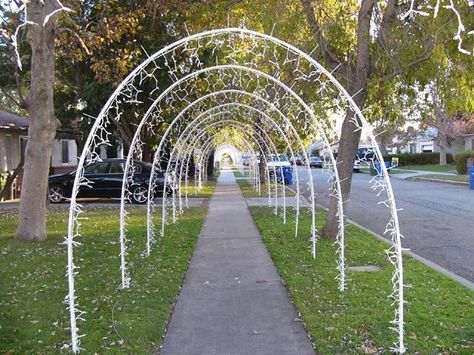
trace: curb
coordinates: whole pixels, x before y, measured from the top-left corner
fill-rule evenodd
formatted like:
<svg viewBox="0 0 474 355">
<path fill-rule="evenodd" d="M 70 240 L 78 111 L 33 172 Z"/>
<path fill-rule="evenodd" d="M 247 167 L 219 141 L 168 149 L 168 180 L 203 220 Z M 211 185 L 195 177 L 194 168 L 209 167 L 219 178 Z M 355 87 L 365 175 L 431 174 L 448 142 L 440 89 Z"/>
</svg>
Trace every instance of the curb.
<svg viewBox="0 0 474 355">
<path fill-rule="evenodd" d="M 404 250 L 403 254 L 407 255 L 429 267 L 454 280 L 471 290 L 474 290 L 474 283 L 460 276 L 438 264 L 427 259 L 415 253 L 410 250 Z M 365 231 L 373 236 L 389 245 L 392 245 L 390 241 L 385 238 L 381 235 L 372 231 L 356 222 L 346 217 L 346 221 L 355 226 Z M 328 209 L 320 204 L 316 204 L 316 206 L 323 209 L 327 211 Z"/>
<path fill-rule="evenodd" d="M 409 256 L 427 266 L 454 280 L 458 282 L 470 290 L 474 290 L 474 283 L 460 276 L 438 264 L 427 259 L 417 254 L 410 250 L 406 250 L 402 252 Z M 392 245 L 390 241 L 385 238 L 381 235 L 372 231 L 356 222 L 346 217 L 346 221 L 370 234 L 388 245 Z M 316 203 L 315 204 L 316 207 L 323 209 L 327 211 L 329 209 L 320 204 Z M 300 196 L 306 204 L 310 205 L 308 200 L 305 196 L 301 195 Z"/>
<path fill-rule="evenodd" d="M 425 181 L 438 182 L 451 184 L 456 185 L 469 185 L 469 182 L 455 181 L 449 180 L 445 180 L 433 178 L 428 178 L 418 177 L 414 176 L 416 177 L 409 177 L 404 180 L 419 181 Z"/>
</svg>

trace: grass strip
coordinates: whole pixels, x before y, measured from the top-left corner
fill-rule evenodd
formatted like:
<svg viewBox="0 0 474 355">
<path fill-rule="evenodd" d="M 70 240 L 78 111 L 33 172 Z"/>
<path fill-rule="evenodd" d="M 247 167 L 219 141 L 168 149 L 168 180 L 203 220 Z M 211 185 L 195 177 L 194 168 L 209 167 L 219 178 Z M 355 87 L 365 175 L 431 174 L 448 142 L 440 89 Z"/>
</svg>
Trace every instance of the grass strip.
<svg viewBox="0 0 474 355">
<path fill-rule="evenodd" d="M 452 173 L 456 173 L 456 168 L 455 164 L 442 165 L 436 164 L 427 164 L 423 165 L 410 165 L 400 166 L 396 169 L 403 170 L 425 171 L 432 172 L 439 172 Z"/>
<path fill-rule="evenodd" d="M 278 270 L 288 288 L 289 293 L 302 317 L 319 353 L 326 354 L 370 353 L 390 353 L 389 349 L 397 339 L 395 333 L 389 329 L 389 323 L 394 317 L 394 310 L 388 297 L 392 289 L 391 279 L 393 270 L 385 255 L 386 244 L 352 225 L 347 225 L 346 238 L 346 256 L 348 266 L 376 265 L 382 267 L 380 272 L 348 272 L 347 290 L 343 293 L 338 291 L 336 276 L 336 247 L 333 240 L 323 239 L 318 242 L 316 260 L 311 257 L 308 239 L 310 232 L 310 216 L 306 211 L 302 213 L 299 239 L 293 237 L 293 223 L 282 224 L 279 217 L 274 215 L 270 207 L 251 207 L 251 213 Z M 458 283 L 405 255 L 404 259 L 406 294 L 406 345 L 410 353 L 430 354 L 435 353 L 449 353 L 472 354 L 474 346 L 474 293 Z M 318 212 L 319 228 L 325 217 L 325 212 Z"/>
<path fill-rule="evenodd" d="M 261 184 L 261 190 L 260 194 L 256 191 L 254 187 L 246 178 L 248 175 L 245 170 L 243 173 L 236 169 L 232 169 L 234 175 L 243 195 L 245 198 L 264 197 L 268 197 L 268 184 Z M 295 188 L 294 184 L 289 186 L 285 186 L 285 197 L 291 197 L 296 195 L 292 189 Z M 270 186 L 271 192 L 271 196 L 274 196 L 275 192 L 275 184 L 271 182 Z M 278 196 L 282 198 L 282 184 L 278 184 Z"/>
<path fill-rule="evenodd" d="M 467 175 L 450 175 L 430 174 L 424 174 L 422 175 L 418 175 L 414 178 L 416 179 L 433 180 L 439 180 L 456 182 L 460 182 L 469 183 L 469 176 Z"/>
<path fill-rule="evenodd" d="M 144 208 L 131 207 L 128 219 L 128 264 L 132 280 L 132 288 L 124 290 L 120 289 L 118 230 L 119 226 L 118 209 L 88 207 L 84 215 L 90 219 L 82 221 L 81 236 L 77 240 L 83 244 L 75 249 L 75 262 L 80 268 L 76 280 L 76 286 L 79 308 L 85 312 L 85 322 L 79 322 L 80 334 L 86 334 L 81 340 L 81 346 L 88 353 L 113 353 L 146 354 L 155 353 L 160 343 L 185 274 L 206 213 L 205 208 L 191 208 L 186 210 L 177 223 L 168 225 L 164 236 L 157 239 L 150 257 L 142 258 L 146 237 L 146 217 Z M 44 242 L 20 242 L 13 240 L 17 221 L 16 210 L 11 209 L 0 212 L 0 353 L 30 353 L 45 354 L 65 352 L 61 347 L 70 342 L 68 312 L 63 302 L 68 289 L 65 276 L 66 258 L 65 245 L 61 244 L 66 231 L 67 212 L 63 210 L 54 210 L 48 213 L 48 240 Z M 158 217 L 154 220 L 159 223 Z"/>
<path fill-rule="evenodd" d="M 215 190 L 216 184 L 216 179 L 214 178 L 209 178 L 208 182 L 202 183 L 202 188 L 199 190 L 195 184 L 194 181 L 189 181 L 188 184 L 188 197 L 190 198 L 194 197 L 201 198 L 210 198 L 213 194 Z M 184 183 L 182 183 L 181 186 L 181 193 L 183 198 L 186 192 L 186 188 Z M 168 198 L 170 197 L 169 195 Z"/>
</svg>

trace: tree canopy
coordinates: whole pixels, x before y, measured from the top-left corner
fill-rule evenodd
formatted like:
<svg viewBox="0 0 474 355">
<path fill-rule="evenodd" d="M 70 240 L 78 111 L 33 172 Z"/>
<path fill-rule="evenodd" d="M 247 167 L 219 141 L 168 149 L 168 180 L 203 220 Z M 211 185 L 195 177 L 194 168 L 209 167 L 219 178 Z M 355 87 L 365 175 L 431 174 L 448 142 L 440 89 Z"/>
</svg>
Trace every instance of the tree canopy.
<svg viewBox="0 0 474 355">
<path fill-rule="evenodd" d="M 356 58 L 359 2 L 292 0 L 235 1 L 231 0 L 174 1 L 118 1 L 72 0 L 65 4 L 73 10 L 58 19 L 59 32 L 57 38 L 57 72 L 55 92 L 56 115 L 64 126 L 88 127 L 87 120 L 80 122 L 81 114 L 96 115 L 113 90 L 124 77 L 149 54 L 190 33 L 228 26 L 242 26 L 274 35 L 308 52 L 334 72 L 337 78 L 347 86 L 351 83 L 348 73 Z M 409 4 L 394 3 L 398 15 L 388 19 L 391 2 L 374 2 L 369 44 L 370 62 L 367 101 L 365 113 L 370 120 L 393 124 L 411 114 L 410 109 L 422 91 L 442 69 L 449 73 L 443 96 L 451 113 L 473 112 L 473 64 L 472 57 L 458 51 L 458 42 L 452 38 L 457 30 L 458 20 L 454 12 L 444 8 L 435 16 L 401 16 L 409 10 Z M 3 38 L 0 53 L 2 73 L 0 80 L 2 91 L 0 102 L 3 108 L 21 112 L 21 96 L 27 91 L 29 83 L 29 48 L 23 42 L 25 34 L 19 31 L 20 52 L 24 69 L 20 72 L 16 70 L 11 45 Z M 21 20 L 21 15 L 17 10 L 22 1 L 17 1 L 17 7 L 2 2 L 2 29 L 12 32 Z M 474 28 L 473 9 L 467 1 L 455 1 L 455 6 L 462 15 L 463 24 L 468 30 Z M 463 34 L 465 48 L 473 47 L 474 37 Z M 125 126 L 120 134 L 126 135 L 128 130 Z"/>
</svg>

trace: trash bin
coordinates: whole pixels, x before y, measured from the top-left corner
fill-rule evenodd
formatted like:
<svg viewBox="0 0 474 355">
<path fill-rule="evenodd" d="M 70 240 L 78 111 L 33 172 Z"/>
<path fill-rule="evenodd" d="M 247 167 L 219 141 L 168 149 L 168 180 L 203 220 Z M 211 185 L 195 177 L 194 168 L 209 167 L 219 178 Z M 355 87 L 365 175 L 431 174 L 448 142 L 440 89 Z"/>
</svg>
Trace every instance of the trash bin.
<svg viewBox="0 0 474 355">
<path fill-rule="evenodd" d="M 284 167 L 283 168 L 283 173 L 285 185 L 292 185 L 293 170 L 292 167 L 286 167 L 288 166 Z"/>
<path fill-rule="evenodd" d="M 288 167 L 287 166 L 283 167 L 280 167 L 276 168 L 276 174 L 277 182 L 282 183 L 283 183 L 282 176 L 282 170 L 283 172 L 284 181 L 285 185 L 292 185 L 292 178 L 293 174 L 292 167 Z"/>
<path fill-rule="evenodd" d="M 383 176 L 383 172 L 382 172 L 380 163 L 378 162 L 376 162 L 375 165 L 375 169 L 377 174 L 375 174 L 375 175 L 379 174 Z M 391 166 L 391 163 L 392 162 L 388 161 L 383 162 L 385 163 L 385 166 L 388 170 Z"/>
<path fill-rule="evenodd" d="M 468 171 L 470 182 L 470 189 L 473 190 L 474 190 L 474 166 L 470 166 L 468 169 Z"/>
</svg>

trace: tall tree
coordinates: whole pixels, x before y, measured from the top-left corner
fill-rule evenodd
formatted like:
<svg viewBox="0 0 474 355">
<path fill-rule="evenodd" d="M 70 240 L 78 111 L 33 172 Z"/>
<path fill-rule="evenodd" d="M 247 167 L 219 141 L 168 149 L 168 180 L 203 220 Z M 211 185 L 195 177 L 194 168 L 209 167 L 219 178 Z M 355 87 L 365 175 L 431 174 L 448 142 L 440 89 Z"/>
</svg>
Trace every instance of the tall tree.
<svg viewBox="0 0 474 355">
<path fill-rule="evenodd" d="M 328 37 L 328 31 L 322 25 L 328 25 L 327 7 L 331 4 L 321 3 L 316 4 L 311 0 L 300 0 L 315 42 L 319 43 L 317 56 L 330 67 L 361 110 L 365 108 L 368 98 L 376 100 L 375 94 L 390 81 L 398 80 L 401 75 L 406 82 L 416 81 L 416 70 L 433 55 L 433 50 L 447 37 L 441 38 L 443 28 L 448 26 L 453 19 L 442 15 L 437 19 L 419 20 L 411 16 L 402 16 L 408 11 L 407 4 L 402 4 L 397 0 L 388 0 L 383 6 L 376 0 L 362 0 L 358 6 L 353 45 L 342 51 L 336 39 Z M 358 121 L 354 119 L 354 112 L 350 108 L 346 113 L 341 130 L 337 161 L 344 204 L 348 201 L 350 195 L 353 165 L 361 134 Z M 337 198 L 332 196 L 326 223 L 322 231 L 323 236 L 337 236 Z M 339 12 L 343 15 L 349 9 L 340 4 Z M 337 21 L 342 22 L 340 16 Z"/>
<path fill-rule="evenodd" d="M 19 240 L 43 240 L 47 239 L 46 228 L 46 208 L 48 180 L 52 147 L 58 124 L 54 112 L 53 93 L 55 74 L 55 46 L 57 15 L 56 10 L 61 9 L 62 5 L 56 1 L 49 1 L 33 0 L 25 3 L 28 25 L 27 40 L 31 48 L 31 76 L 29 93 L 23 101 L 23 105 L 28 112 L 30 119 L 24 162 L 24 171 L 21 189 L 22 197 L 20 202 L 19 221 L 15 238 Z"/>
<path fill-rule="evenodd" d="M 433 128 L 432 138 L 436 142 L 440 149 L 440 165 L 447 165 L 447 150 L 454 142 L 462 142 L 463 136 L 474 132 L 474 106 L 470 110 L 454 112 L 449 110 L 448 98 L 442 95 L 442 86 L 436 78 L 430 86 L 431 102 L 431 108 L 424 117 L 422 121 L 421 127 L 426 129 Z"/>
</svg>

